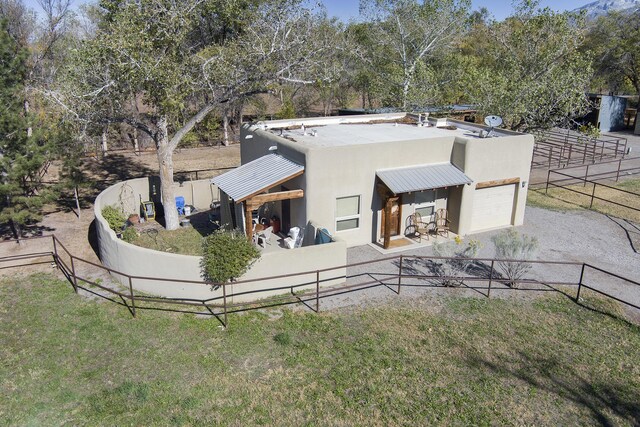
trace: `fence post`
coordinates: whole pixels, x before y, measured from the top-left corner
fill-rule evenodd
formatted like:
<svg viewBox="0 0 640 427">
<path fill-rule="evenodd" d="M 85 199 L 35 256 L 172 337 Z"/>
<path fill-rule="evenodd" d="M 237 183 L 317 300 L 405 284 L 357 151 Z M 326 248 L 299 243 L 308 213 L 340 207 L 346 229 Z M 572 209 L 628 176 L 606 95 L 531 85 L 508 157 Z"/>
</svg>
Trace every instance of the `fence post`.
<svg viewBox="0 0 640 427">
<path fill-rule="evenodd" d="M 69 253 L 70 257 L 71 269 L 72 279 L 72 283 L 74 290 L 76 294 L 78 293 L 78 289 L 76 273 L 75 271 L 74 256 L 70 254 Z"/>
<path fill-rule="evenodd" d="M 494 269 L 494 261 L 492 258 L 490 272 L 489 281 L 488 285 L 487 298 L 490 298 L 491 287 L 492 285 L 492 281 Z"/>
<path fill-rule="evenodd" d="M 56 264 L 56 268 L 59 268 L 58 254 L 57 249 L 56 239 L 55 235 L 52 235 L 53 246 L 54 256 L 54 260 Z"/>
<path fill-rule="evenodd" d="M 550 177 L 551 170 L 548 171 L 548 172 L 546 184 L 545 191 L 545 195 L 548 195 L 548 189 L 549 185 Z"/>
<path fill-rule="evenodd" d="M 552 158 L 553 150 L 553 146 L 550 146 L 549 157 L 548 161 L 549 167 L 550 169 L 551 167 Z"/>
<path fill-rule="evenodd" d="M 585 268 L 586 264 L 584 263 L 583 262 L 582 266 L 579 283 L 578 284 L 578 288 L 575 300 L 577 302 L 579 302 L 580 293 L 584 275 Z"/>
<path fill-rule="evenodd" d="M 224 320 L 224 326 L 226 329 L 227 325 L 227 302 L 226 287 L 226 283 L 222 283 L 221 285 L 223 290 L 223 300 Z"/>
<path fill-rule="evenodd" d="M 569 147 L 569 153 L 567 159 L 566 166 L 569 166 L 571 160 L 572 154 L 572 150 L 573 144 L 570 144 Z"/>
<path fill-rule="evenodd" d="M 130 295 L 131 302 L 132 308 L 132 314 L 135 319 L 136 316 L 136 310 L 134 298 L 134 293 L 132 285 L 132 280 L 131 276 L 128 276 L 129 281 Z"/>
<path fill-rule="evenodd" d="M 590 209 L 592 209 L 593 204 L 594 200 L 596 187 L 597 184 L 594 180 L 593 184 L 594 184 L 592 193 L 591 198 Z"/>
<path fill-rule="evenodd" d="M 618 182 L 619 178 L 620 171 L 621 167 L 622 157 L 619 161 L 619 164 L 617 170 L 616 178 L 616 182 Z"/>
<path fill-rule="evenodd" d="M 398 284 L 397 293 L 399 296 L 401 289 L 401 285 L 402 271 L 403 259 L 403 255 L 400 255 L 400 260 L 398 278 Z"/>
<path fill-rule="evenodd" d="M 588 177 L 589 167 L 591 165 L 587 164 L 586 169 L 583 185 L 583 187 L 586 187 L 586 185 Z"/>
<path fill-rule="evenodd" d="M 319 313 L 320 309 L 319 291 L 320 281 L 320 272 L 318 269 L 316 272 L 316 313 Z"/>
</svg>

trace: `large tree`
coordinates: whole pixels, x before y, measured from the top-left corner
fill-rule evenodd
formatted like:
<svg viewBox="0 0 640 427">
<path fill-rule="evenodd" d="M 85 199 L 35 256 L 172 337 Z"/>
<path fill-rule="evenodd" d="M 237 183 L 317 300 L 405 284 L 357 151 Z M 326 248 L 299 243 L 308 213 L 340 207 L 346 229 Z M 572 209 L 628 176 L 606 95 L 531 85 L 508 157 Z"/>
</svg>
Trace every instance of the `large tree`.
<svg viewBox="0 0 640 427">
<path fill-rule="evenodd" d="M 433 66 L 437 59 L 451 48 L 463 29 L 468 16 L 470 0 L 361 0 L 360 9 L 363 15 L 371 20 L 369 25 L 370 35 L 368 35 L 372 63 L 376 68 L 376 72 L 382 73 L 387 86 L 391 91 L 388 101 L 405 109 L 412 103 L 423 104 L 433 98 L 433 92 L 429 93 L 430 86 L 438 85 Z"/>
<path fill-rule="evenodd" d="M 516 13 L 502 22 L 491 22 L 487 25 L 474 28 L 481 36 L 482 43 L 476 48 L 477 56 L 468 68 L 466 88 L 471 99 L 482 113 L 503 116 L 505 126 L 513 130 L 529 132 L 564 125 L 573 117 L 585 115 L 589 107 L 585 94 L 592 73 L 589 57 L 578 50 L 584 36 L 585 24 L 582 16 L 569 13 L 556 13 L 547 8 L 539 10 L 537 1 L 523 1 L 517 5 Z"/>
<path fill-rule="evenodd" d="M 319 55 L 331 51 L 331 46 L 325 43 L 323 34 L 317 30 L 317 22 L 323 19 L 297 2 L 283 0 L 251 1 L 188 0 L 180 2 L 168 0 L 121 0 L 103 2 L 102 17 L 94 37 L 83 42 L 76 48 L 64 85 L 48 94 L 66 108 L 72 117 L 87 123 L 126 123 L 149 135 L 156 145 L 166 228 L 175 229 L 179 225 L 173 190 L 173 152 L 185 135 L 214 110 L 261 92 L 268 92 L 277 82 L 306 83 L 317 69 Z"/>
<path fill-rule="evenodd" d="M 22 226 L 41 219 L 41 209 L 48 193 L 41 185 L 46 166 L 52 155 L 52 146 L 44 129 L 40 127 L 33 133 L 27 132 L 31 121 L 30 114 L 24 110 L 25 87 L 28 71 L 27 62 L 28 52 L 11 36 L 5 19 L 0 19 L 0 222 L 9 223 L 16 238 L 22 237 Z"/>
<path fill-rule="evenodd" d="M 640 96 L 640 9 L 632 13 L 626 12 L 612 12 L 599 18 L 592 27 L 585 43 L 585 47 L 593 52 L 596 75 L 600 83 L 606 85 L 610 90 L 618 92 L 631 85 L 636 94 Z"/>
</svg>

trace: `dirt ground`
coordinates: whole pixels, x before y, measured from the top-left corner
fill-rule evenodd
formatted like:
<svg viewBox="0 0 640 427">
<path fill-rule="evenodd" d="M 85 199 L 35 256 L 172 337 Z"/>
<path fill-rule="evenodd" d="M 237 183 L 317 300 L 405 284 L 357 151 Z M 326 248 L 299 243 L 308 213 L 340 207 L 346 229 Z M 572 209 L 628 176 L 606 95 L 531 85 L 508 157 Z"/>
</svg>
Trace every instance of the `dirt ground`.
<svg viewBox="0 0 640 427">
<path fill-rule="evenodd" d="M 64 194 L 53 204 L 49 205 L 42 221 L 34 227 L 27 229 L 27 235 L 46 235 L 55 234 L 70 252 L 91 262 L 99 263 L 98 250 L 96 245 L 93 208 L 93 201 L 99 192 L 108 186 L 120 180 L 157 173 L 158 165 L 156 153 L 151 151 L 138 154 L 121 152 L 110 154 L 101 159 L 89 158 L 85 159 L 85 169 L 90 181 L 88 186 L 80 189 L 81 209 L 79 218 L 77 214 L 72 194 Z M 174 153 L 174 172 L 234 167 L 240 164 L 240 147 L 238 143 L 227 147 L 222 146 L 184 149 L 178 150 Z M 51 239 L 43 239 L 19 244 L 11 243 L 3 243 L 0 251 L 1 255 L 16 255 L 35 251 L 51 251 L 53 247 Z M 93 267 L 81 264 L 76 266 L 79 270 L 91 275 L 95 278 L 107 279 Z M 0 269 L 0 276 L 15 274 L 19 270 L 13 269 Z M 58 171 L 57 165 L 53 165 L 49 170 L 51 180 Z M 37 268 L 42 271 L 51 270 L 50 264 L 46 263 Z M 16 274 L 31 274 L 33 268 L 26 268 Z M 200 179 L 212 176 L 214 172 L 201 174 Z M 4 239 L 13 238 L 8 233 L 4 233 Z"/>
</svg>

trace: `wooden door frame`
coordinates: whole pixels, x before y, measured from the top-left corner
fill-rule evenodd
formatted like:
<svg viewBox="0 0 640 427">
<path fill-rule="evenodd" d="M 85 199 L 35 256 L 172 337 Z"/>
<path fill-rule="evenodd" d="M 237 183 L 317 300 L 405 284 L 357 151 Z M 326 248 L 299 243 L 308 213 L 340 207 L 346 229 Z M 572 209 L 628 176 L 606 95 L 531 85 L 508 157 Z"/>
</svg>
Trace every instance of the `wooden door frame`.
<svg viewBox="0 0 640 427">
<path fill-rule="evenodd" d="M 400 194 L 396 196 L 388 197 L 382 200 L 381 215 L 381 227 L 380 232 L 383 239 L 385 248 L 389 247 L 388 246 L 388 241 L 391 236 L 390 232 L 388 236 L 385 233 L 387 225 L 387 209 L 391 210 L 391 205 L 395 202 L 398 206 L 398 218 L 396 232 L 395 236 L 401 235 L 402 221 L 402 195 Z M 387 208 L 387 203 L 389 205 Z"/>
</svg>

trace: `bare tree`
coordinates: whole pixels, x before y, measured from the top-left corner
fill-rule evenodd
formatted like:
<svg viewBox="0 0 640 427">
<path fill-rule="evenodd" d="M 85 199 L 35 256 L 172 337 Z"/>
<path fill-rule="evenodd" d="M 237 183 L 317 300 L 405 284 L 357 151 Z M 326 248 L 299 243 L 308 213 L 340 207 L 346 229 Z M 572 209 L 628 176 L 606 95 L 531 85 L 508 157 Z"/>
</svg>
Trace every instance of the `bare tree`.
<svg viewBox="0 0 640 427">
<path fill-rule="evenodd" d="M 382 56 L 378 62 L 386 74 L 388 82 L 397 82 L 399 89 L 398 97 L 402 108 L 407 109 L 409 96 L 419 67 L 425 64 L 431 56 L 448 48 L 463 29 L 467 18 L 470 5 L 469 0 L 361 0 L 360 11 L 373 23 L 371 28 L 381 48 L 377 48 L 373 53 Z"/>
</svg>

